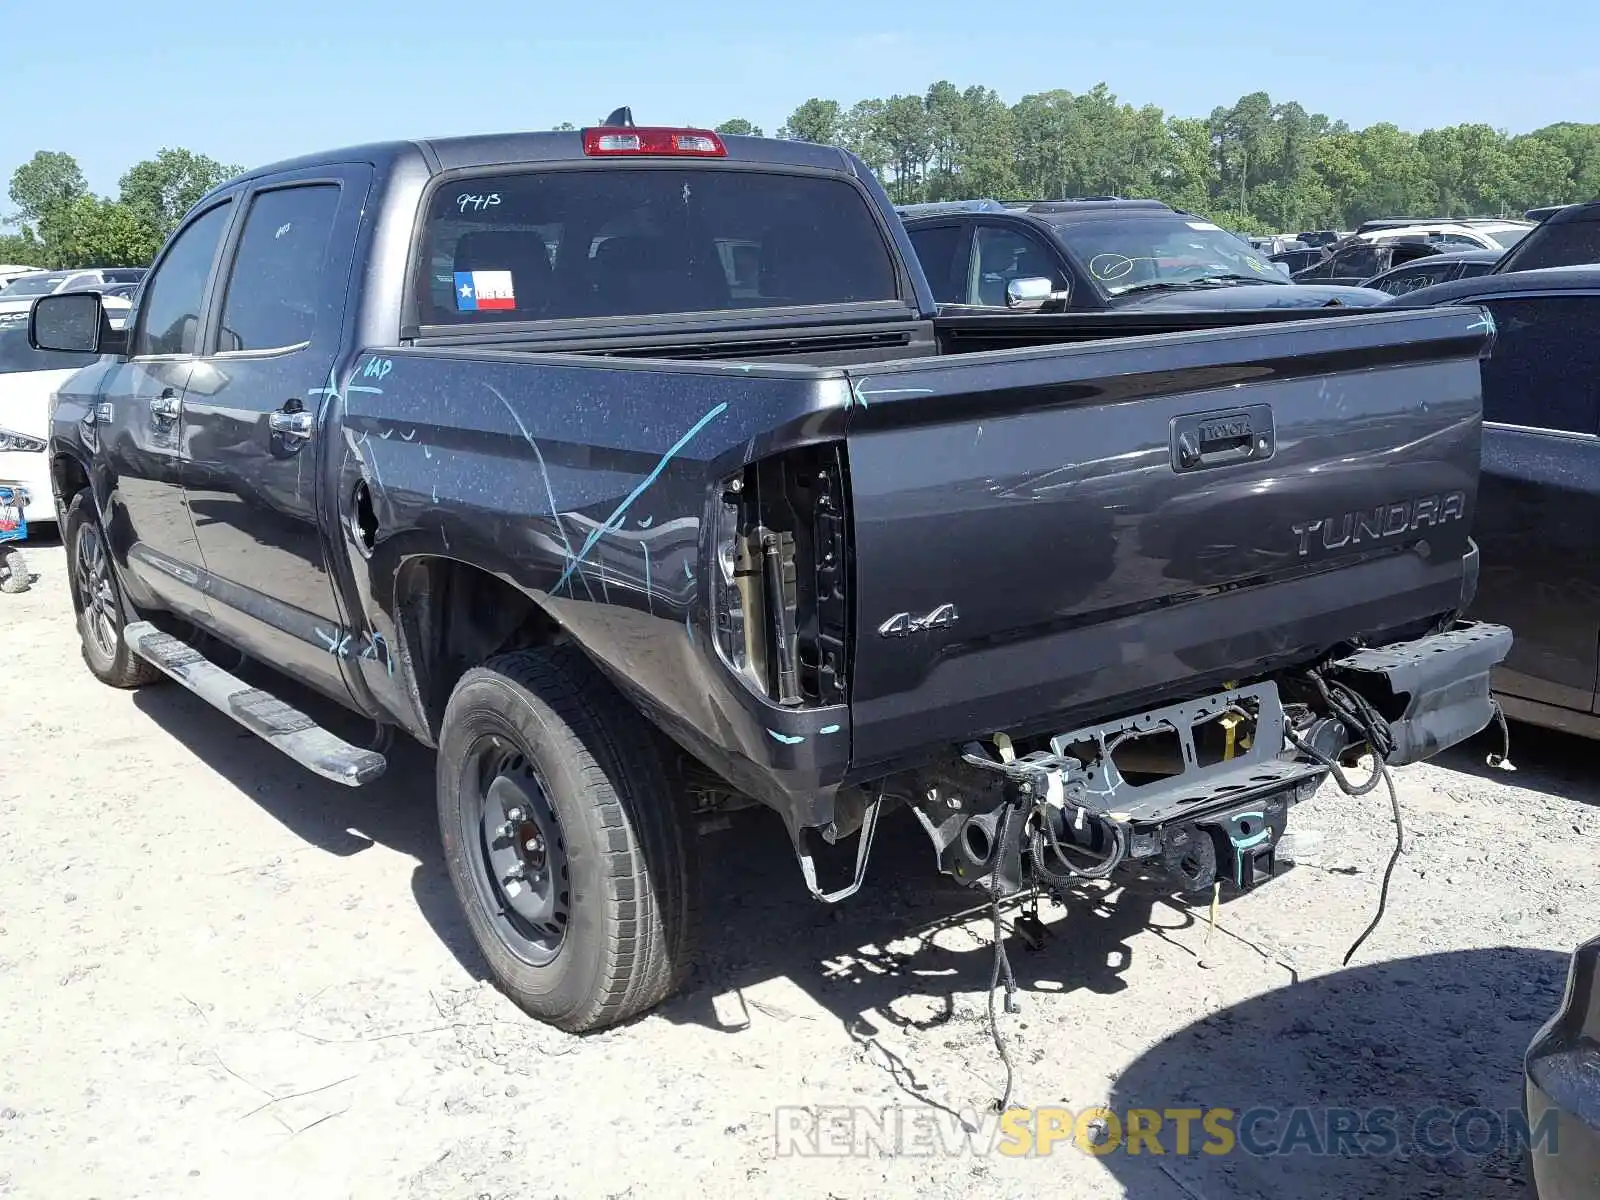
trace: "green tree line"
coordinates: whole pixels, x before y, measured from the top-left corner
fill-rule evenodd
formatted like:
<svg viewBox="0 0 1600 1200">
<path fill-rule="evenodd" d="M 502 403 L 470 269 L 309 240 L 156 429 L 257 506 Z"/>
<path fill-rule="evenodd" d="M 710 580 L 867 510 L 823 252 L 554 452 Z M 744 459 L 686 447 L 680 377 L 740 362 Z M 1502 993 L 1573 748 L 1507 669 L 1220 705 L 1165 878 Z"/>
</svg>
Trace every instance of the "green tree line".
<svg viewBox="0 0 1600 1200">
<path fill-rule="evenodd" d="M 182 148 L 163 148 L 154 158 L 137 163 L 120 178 L 117 198 L 92 194 L 74 157 L 61 151 L 39 151 L 12 174 L 8 194 L 15 210 L 0 229 L 0 262 L 55 268 L 148 264 L 187 209 L 214 186 L 242 170 Z"/>
<path fill-rule="evenodd" d="M 1252 93 L 1203 117 L 1170 116 L 1157 106 L 1122 103 L 1103 82 L 1083 93 L 1052 89 L 1008 104 L 991 88 L 938 81 L 923 93 L 864 99 L 846 108 L 838 100 L 810 98 L 792 112 L 777 136 L 839 146 L 856 153 L 881 177 L 896 203 L 949 199 L 1052 199 L 1093 195 L 1156 198 L 1243 232 L 1260 233 L 1316 228 L 1348 229 L 1370 217 L 1393 215 L 1519 215 L 1529 207 L 1600 197 L 1600 124 L 1559 123 L 1516 137 L 1484 124 L 1464 124 L 1412 133 L 1386 122 L 1358 130 L 1293 102 L 1274 102 L 1265 91 Z M 755 131 L 742 117 L 719 126 L 725 133 Z"/>
<path fill-rule="evenodd" d="M 965 198 L 1046 199 L 1099 194 L 1157 198 L 1245 233 L 1352 227 L 1368 217 L 1391 215 L 1508 215 L 1536 206 L 1600 197 L 1600 124 L 1561 122 L 1516 137 L 1484 124 L 1463 124 L 1413 133 L 1386 122 L 1360 129 L 1256 91 L 1203 117 L 1170 116 L 1156 106 L 1124 104 L 1102 83 L 1081 94 L 1060 89 L 1029 95 L 1009 105 L 991 88 L 938 81 L 922 93 L 863 99 L 846 108 L 838 100 L 810 98 L 792 112 L 777 136 L 847 147 L 878 173 L 897 202 Z M 147 264 L 186 209 L 210 188 L 241 169 L 182 148 L 163 150 L 121 176 L 116 198 L 92 194 L 71 154 L 42 150 L 13 173 L 8 191 L 15 211 L 0 226 L 0 261 L 51 267 Z M 743 117 L 719 124 L 721 133 L 761 135 L 761 129 Z"/>
</svg>

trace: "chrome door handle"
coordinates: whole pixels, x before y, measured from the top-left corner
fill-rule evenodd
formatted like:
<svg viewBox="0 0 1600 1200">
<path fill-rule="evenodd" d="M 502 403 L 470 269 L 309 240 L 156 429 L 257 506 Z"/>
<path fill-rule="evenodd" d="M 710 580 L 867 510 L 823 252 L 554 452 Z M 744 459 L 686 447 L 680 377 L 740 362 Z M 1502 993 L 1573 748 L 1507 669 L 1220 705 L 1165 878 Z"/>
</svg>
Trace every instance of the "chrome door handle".
<svg viewBox="0 0 1600 1200">
<path fill-rule="evenodd" d="M 153 417 L 159 421 L 165 421 L 176 420 L 181 414 L 182 402 L 176 395 L 164 394 L 150 400 L 149 405 Z"/>
<path fill-rule="evenodd" d="M 275 411 L 269 414 L 269 428 L 271 432 L 288 438 L 309 439 L 312 435 L 314 428 L 314 414 L 306 411 Z"/>
</svg>

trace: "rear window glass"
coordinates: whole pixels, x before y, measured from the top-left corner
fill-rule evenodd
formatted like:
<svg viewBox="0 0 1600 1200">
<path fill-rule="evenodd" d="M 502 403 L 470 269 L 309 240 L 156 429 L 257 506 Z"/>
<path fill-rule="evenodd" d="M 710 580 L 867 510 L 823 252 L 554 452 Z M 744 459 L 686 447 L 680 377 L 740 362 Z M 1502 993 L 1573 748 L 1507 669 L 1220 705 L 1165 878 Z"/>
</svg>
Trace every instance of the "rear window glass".
<svg viewBox="0 0 1600 1200">
<path fill-rule="evenodd" d="M 608 167 L 459 180 L 437 189 L 431 202 L 425 239 L 428 279 L 421 301 L 424 325 L 543 320 L 870 302 L 899 298 L 894 262 L 864 196 L 843 180 L 702 167 L 694 170 Z"/>
</svg>

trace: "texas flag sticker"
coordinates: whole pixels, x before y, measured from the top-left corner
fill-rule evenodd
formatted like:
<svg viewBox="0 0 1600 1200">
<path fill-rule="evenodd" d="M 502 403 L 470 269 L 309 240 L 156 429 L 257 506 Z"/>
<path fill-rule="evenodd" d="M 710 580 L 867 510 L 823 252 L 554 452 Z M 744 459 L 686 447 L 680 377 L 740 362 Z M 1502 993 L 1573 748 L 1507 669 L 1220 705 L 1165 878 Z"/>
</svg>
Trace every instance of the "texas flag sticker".
<svg viewBox="0 0 1600 1200">
<path fill-rule="evenodd" d="M 516 307 L 514 293 L 512 272 L 504 270 L 477 270 L 454 272 L 456 308 L 461 311 L 490 310 L 511 310 Z"/>
</svg>

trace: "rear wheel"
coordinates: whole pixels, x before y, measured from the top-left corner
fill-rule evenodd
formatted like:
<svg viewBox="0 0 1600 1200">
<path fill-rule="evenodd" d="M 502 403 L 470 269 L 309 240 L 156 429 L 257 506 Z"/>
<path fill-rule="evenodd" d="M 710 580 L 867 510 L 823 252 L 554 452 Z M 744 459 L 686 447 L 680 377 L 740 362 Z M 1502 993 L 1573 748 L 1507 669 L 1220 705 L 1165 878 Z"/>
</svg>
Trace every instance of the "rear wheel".
<svg viewBox="0 0 1600 1200">
<path fill-rule="evenodd" d="M 68 507 L 62 538 L 69 554 L 71 590 L 77 615 L 83 657 L 92 674 L 102 682 L 117 688 L 135 688 L 161 679 L 159 670 L 133 653 L 123 640 L 124 612 L 109 548 L 87 492 L 79 492 Z"/>
<path fill-rule="evenodd" d="M 502 655 L 463 675 L 447 706 L 440 743 L 437 784 L 441 832 L 451 879 L 477 943 L 501 988 L 527 1013 L 564 1029 L 580 1033 L 616 1024 L 652 1007 L 674 991 L 691 961 L 698 911 L 693 839 L 683 798 L 672 789 L 656 734 L 579 652 L 565 647 Z"/>
</svg>

